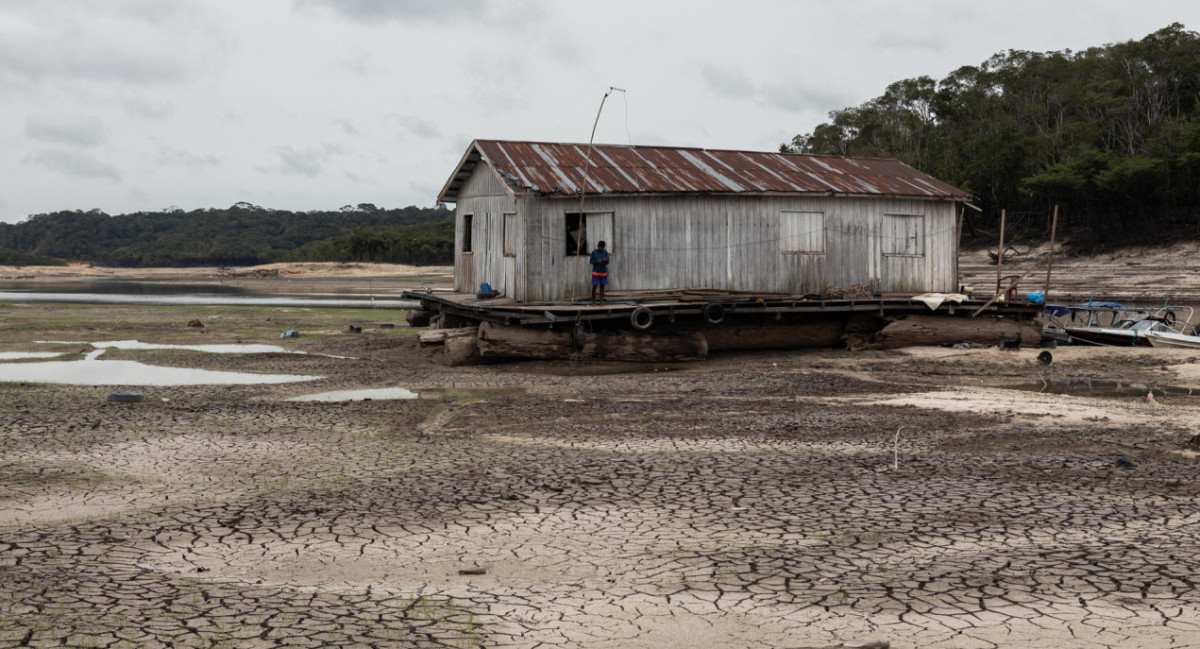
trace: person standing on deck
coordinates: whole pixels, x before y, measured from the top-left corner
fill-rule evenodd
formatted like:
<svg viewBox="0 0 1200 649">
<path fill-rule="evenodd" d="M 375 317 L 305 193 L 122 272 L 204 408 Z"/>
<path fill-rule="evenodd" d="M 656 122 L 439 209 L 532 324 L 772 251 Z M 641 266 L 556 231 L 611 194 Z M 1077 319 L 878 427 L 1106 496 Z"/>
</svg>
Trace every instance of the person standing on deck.
<svg viewBox="0 0 1200 649">
<path fill-rule="evenodd" d="M 599 292 L 599 304 L 604 305 L 605 288 L 608 284 L 608 265 L 610 261 L 610 255 L 606 250 L 606 245 L 604 241 L 598 241 L 596 249 L 590 253 L 590 262 L 592 266 L 592 273 L 591 306 L 597 306 L 597 288 Z"/>
</svg>

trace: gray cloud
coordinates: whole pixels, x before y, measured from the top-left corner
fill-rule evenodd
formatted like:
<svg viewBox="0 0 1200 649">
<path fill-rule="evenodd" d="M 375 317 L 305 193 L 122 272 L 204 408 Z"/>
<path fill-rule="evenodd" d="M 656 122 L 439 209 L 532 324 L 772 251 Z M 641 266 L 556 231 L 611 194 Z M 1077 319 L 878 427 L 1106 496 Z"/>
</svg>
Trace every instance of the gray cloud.
<svg viewBox="0 0 1200 649">
<path fill-rule="evenodd" d="M 54 119 L 30 117 L 26 119 L 24 132 L 27 137 L 40 142 L 81 147 L 93 147 L 103 142 L 105 138 L 105 129 L 100 120 L 94 117 L 84 118 L 62 118 Z"/>
<path fill-rule="evenodd" d="M 310 177 L 314 177 L 320 174 L 331 159 L 346 152 L 343 148 L 337 145 L 327 143 L 317 147 L 311 147 L 299 150 L 289 145 L 283 145 L 275 147 L 270 151 L 278 158 L 278 164 L 261 169 L 265 171 L 274 171 L 288 175 L 300 175 Z"/>
<path fill-rule="evenodd" d="M 403 130 L 412 135 L 424 138 L 441 138 L 441 132 L 437 125 L 432 121 L 412 116 L 395 114 L 386 115 L 386 120 L 398 123 Z"/>
<path fill-rule="evenodd" d="M 221 163 L 221 159 L 211 154 L 205 155 L 199 155 L 171 147 L 164 146 L 159 149 L 154 161 L 158 165 L 179 166 L 194 171 L 204 167 L 215 166 Z"/>
<path fill-rule="evenodd" d="M 817 111 L 824 113 L 845 107 L 854 101 L 854 97 L 846 88 L 830 85 L 820 85 L 811 80 L 802 81 L 792 80 L 781 82 L 774 81 L 758 84 L 751 81 L 747 76 L 732 70 L 709 64 L 700 64 L 698 68 L 702 79 L 709 91 L 718 96 L 735 101 L 751 101 L 789 111 Z"/>
<path fill-rule="evenodd" d="M 188 2 L 161 2 L 150 0 L 119 0 L 98 3 L 81 0 L 57 0 L 53 2 L 25 3 L 8 2 L 0 4 L 0 85 L 21 86 L 58 80 L 146 85 L 178 82 L 196 77 L 221 50 L 222 30 L 208 19 L 201 5 Z"/>
<path fill-rule="evenodd" d="M 147 119 L 158 120 L 169 116 L 175 112 L 175 107 L 173 103 L 165 100 L 159 101 L 155 101 L 138 98 L 126 100 L 124 105 L 126 110 L 131 114 L 135 116 Z"/>
<path fill-rule="evenodd" d="M 374 26 L 390 22 L 418 25 L 450 25 L 454 24 L 500 26 L 523 31 L 540 22 L 546 13 L 541 0 L 516 0 L 508 2 L 487 2 L 483 0 L 293 0 L 297 9 L 321 9 L 330 11 L 348 20 Z"/>
<path fill-rule="evenodd" d="M 362 133 L 355 127 L 353 123 L 345 119 L 338 119 L 333 121 L 333 124 L 339 128 L 344 134 L 352 136 L 358 136 Z"/>
<path fill-rule="evenodd" d="M 121 177 L 116 167 L 91 155 L 79 152 L 54 149 L 43 149 L 32 152 L 26 156 L 25 160 L 43 167 L 54 172 L 69 176 L 83 178 L 106 179 L 115 182 L 119 182 Z"/>
<path fill-rule="evenodd" d="M 438 0 L 295 0 L 295 5 L 301 9 L 313 7 L 326 9 L 353 21 L 372 24 L 388 21 L 441 23 L 452 20 L 456 20 L 485 13 L 488 9 L 483 0 L 456 0 L 452 1 Z"/>
</svg>

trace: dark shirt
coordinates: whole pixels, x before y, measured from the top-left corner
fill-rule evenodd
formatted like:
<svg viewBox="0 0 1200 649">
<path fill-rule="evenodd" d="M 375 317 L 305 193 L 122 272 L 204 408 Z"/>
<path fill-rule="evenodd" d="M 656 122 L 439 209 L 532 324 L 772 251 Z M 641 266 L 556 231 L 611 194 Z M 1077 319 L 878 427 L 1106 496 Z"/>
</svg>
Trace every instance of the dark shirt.
<svg viewBox="0 0 1200 649">
<path fill-rule="evenodd" d="M 591 252 L 590 257 L 590 262 L 592 265 L 592 272 L 594 273 L 607 274 L 607 267 L 610 260 L 609 252 L 596 249 Z"/>
</svg>

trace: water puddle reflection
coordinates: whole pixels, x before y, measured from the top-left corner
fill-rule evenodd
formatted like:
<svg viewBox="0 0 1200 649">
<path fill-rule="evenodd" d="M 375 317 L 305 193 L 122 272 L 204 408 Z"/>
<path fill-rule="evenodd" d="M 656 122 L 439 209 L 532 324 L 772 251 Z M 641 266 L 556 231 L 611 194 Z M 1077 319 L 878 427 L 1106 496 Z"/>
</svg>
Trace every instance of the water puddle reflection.
<svg viewBox="0 0 1200 649">
<path fill-rule="evenodd" d="M 1003 385 L 1004 388 L 1033 392 L 1103 398 L 1144 398 L 1149 394 L 1153 394 L 1155 398 L 1172 397 L 1187 397 L 1200 396 L 1200 391 L 1185 387 L 1164 386 L 1153 383 L 1090 379 L 1060 379 L 1058 380 L 1040 380 L 1027 383 Z"/>
<path fill-rule="evenodd" d="M 0 361 L 37 359 L 52 358 L 58 357 L 64 354 L 60 352 L 0 352 Z"/>
<path fill-rule="evenodd" d="M 75 361 L 52 361 L 32 363 L 10 363 L 0 364 L 0 382 L 22 382 L 93 386 L 163 386 L 232 385 L 274 384 L 309 381 L 324 378 L 320 376 L 302 375 L 266 374 L 155 366 L 127 360 L 104 361 L 94 359 L 104 350 L 97 350 L 85 360 Z"/>
<path fill-rule="evenodd" d="M 237 353 L 283 353 L 302 354 L 306 352 L 291 350 L 276 345 L 258 344 L 205 344 L 189 345 L 145 343 L 135 340 L 117 341 L 86 342 L 78 341 L 33 341 L 38 344 L 87 344 L 96 349 L 149 350 L 185 350 L 210 353 L 232 354 Z"/>
<path fill-rule="evenodd" d="M 418 393 L 402 388 L 380 388 L 376 389 L 367 389 L 336 391 L 300 396 L 288 399 L 288 401 L 305 402 L 341 402 L 371 400 L 392 400 L 415 399 L 419 397 Z"/>
</svg>

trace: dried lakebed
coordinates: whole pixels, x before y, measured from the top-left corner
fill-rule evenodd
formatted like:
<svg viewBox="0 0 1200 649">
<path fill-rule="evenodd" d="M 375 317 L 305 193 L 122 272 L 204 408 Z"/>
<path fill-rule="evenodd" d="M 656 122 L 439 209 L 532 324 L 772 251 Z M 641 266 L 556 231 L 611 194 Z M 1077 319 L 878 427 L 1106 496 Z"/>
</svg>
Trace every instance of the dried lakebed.
<svg viewBox="0 0 1200 649">
<path fill-rule="evenodd" d="M 886 641 L 893 647 L 1194 647 L 1200 635 L 1200 505 L 1200 464 L 1187 445 L 1200 419 L 1190 400 L 1143 403 L 970 387 L 980 376 L 1101 375 L 1113 368 L 1146 367 L 1144 381 L 1187 386 L 1194 360 L 1177 354 L 1139 365 L 1140 356 L 1058 353 L 1055 367 L 1038 370 L 1032 353 L 941 355 L 830 352 L 731 356 L 670 372 L 554 375 L 546 364 L 446 369 L 430 364 L 408 338 L 363 335 L 304 341 L 310 351 L 357 357 L 353 359 L 287 354 L 169 357 L 212 370 L 286 372 L 327 377 L 307 384 L 163 388 L 142 404 L 106 404 L 96 387 L 38 385 L 8 389 L 0 419 L 0 646 L 203 647 L 682 647 L 819 646 Z M 286 401 L 304 394 L 401 384 L 434 398 L 317 404 Z M 176 349 L 124 353 L 181 354 Z"/>
</svg>

